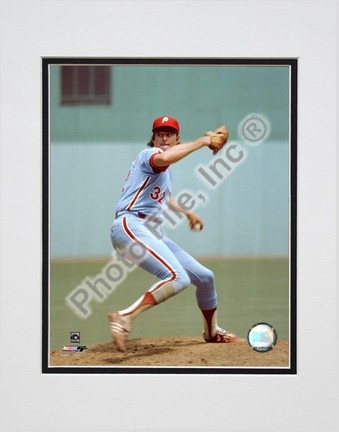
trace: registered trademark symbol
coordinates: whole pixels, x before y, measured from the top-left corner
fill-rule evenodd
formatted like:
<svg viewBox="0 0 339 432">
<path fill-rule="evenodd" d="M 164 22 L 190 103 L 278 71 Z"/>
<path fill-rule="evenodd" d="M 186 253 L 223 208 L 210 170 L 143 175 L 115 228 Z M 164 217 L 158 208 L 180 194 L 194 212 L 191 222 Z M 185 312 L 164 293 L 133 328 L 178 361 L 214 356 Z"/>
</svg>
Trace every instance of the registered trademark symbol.
<svg viewBox="0 0 339 432">
<path fill-rule="evenodd" d="M 243 133 L 246 138 L 251 141 L 258 141 L 262 139 L 265 135 L 266 131 L 266 126 L 262 119 L 256 118 L 251 118 L 246 121 L 243 126 Z"/>
<path fill-rule="evenodd" d="M 242 139 L 249 145 L 255 146 L 261 144 L 265 140 L 266 140 L 270 133 L 270 125 L 268 119 L 264 118 L 261 114 L 250 114 L 243 119 L 240 123 L 238 132 Z"/>
</svg>

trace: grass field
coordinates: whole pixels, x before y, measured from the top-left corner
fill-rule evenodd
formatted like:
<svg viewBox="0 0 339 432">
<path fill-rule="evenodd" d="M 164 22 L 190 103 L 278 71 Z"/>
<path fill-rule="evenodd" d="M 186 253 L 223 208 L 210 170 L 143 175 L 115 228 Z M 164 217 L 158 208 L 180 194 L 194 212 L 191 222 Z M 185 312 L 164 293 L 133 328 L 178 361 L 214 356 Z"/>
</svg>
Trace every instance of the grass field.
<svg viewBox="0 0 339 432">
<path fill-rule="evenodd" d="M 245 337 L 252 325 L 258 322 L 267 322 L 276 328 L 278 339 L 289 340 L 289 263 L 287 258 L 264 259 L 245 258 L 241 259 L 198 260 L 215 273 L 218 296 L 218 309 L 219 325 Z M 80 331 L 82 345 L 89 345 L 107 342 L 111 340 L 107 317 L 108 311 L 129 306 L 157 280 L 153 276 L 138 268 L 131 272 L 125 280 L 101 303 L 92 301 L 90 305 L 92 311 L 86 319 L 78 317 L 68 306 L 65 299 L 86 277 L 94 277 L 99 274 L 106 262 L 85 261 L 52 262 L 50 272 L 49 318 L 50 350 L 59 350 L 69 342 L 70 331 Z M 135 322 L 131 338 L 142 337 L 173 336 L 200 336 L 202 331 L 202 317 L 195 300 L 195 287 L 192 285 L 180 294 L 141 315 Z"/>
</svg>

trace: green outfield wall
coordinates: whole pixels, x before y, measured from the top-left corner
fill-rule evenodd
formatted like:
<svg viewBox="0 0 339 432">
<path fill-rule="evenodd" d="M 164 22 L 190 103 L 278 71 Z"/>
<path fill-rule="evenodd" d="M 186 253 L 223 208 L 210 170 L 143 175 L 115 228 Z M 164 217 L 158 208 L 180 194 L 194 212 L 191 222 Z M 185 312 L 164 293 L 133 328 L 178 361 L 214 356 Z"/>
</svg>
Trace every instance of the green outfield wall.
<svg viewBox="0 0 339 432">
<path fill-rule="evenodd" d="M 166 114 L 177 117 L 180 121 L 182 142 L 188 141 L 223 123 L 229 125 L 231 150 L 228 155 L 225 150 L 216 158 L 206 149 L 196 152 L 172 167 L 174 196 L 189 196 L 196 204 L 196 210 L 205 220 L 205 229 L 200 233 L 190 233 L 185 222 L 175 225 L 175 230 L 170 223 L 166 229 L 169 236 L 187 248 L 192 254 L 202 256 L 287 256 L 289 249 L 289 69 L 285 66 L 202 67 L 192 66 L 113 66 L 111 73 L 111 104 L 100 106 L 65 106 L 61 104 L 60 66 L 50 66 L 50 234 L 52 258 L 109 256 L 112 251 L 109 234 L 116 204 L 131 162 L 150 138 L 151 124 L 154 118 Z M 251 113 L 258 113 L 268 120 L 270 131 L 268 138 L 260 145 L 250 145 L 244 141 L 239 130 L 240 122 Z"/>
</svg>

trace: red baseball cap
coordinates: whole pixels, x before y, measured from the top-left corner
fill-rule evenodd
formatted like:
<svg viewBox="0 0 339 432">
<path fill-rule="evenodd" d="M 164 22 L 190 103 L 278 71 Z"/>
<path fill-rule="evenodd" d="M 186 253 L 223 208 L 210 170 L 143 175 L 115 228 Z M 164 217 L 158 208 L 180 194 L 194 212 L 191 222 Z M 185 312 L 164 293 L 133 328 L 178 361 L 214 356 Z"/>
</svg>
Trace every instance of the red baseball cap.
<svg viewBox="0 0 339 432">
<path fill-rule="evenodd" d="M 163 116 L 154 120 L 153 125 L 152 131 L 154 131 L 156 129 L 164 127 L 168 127 L 174 129 L 175 129 L 176 133 L 179 133 L 179 124 L 177 120 L 175 118 L 167 116 Z"/>
</svg>

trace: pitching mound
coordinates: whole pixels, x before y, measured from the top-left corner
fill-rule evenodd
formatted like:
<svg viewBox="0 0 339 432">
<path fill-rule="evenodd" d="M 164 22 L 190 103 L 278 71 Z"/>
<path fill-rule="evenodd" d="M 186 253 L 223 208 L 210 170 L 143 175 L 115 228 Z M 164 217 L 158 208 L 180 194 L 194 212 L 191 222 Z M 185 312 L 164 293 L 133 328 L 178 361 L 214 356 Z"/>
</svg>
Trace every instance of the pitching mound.
<svg viewBox="0 0 339 432">
<path fill-rule="evenodd" d="M 263 353 L 256 352 L 250 348 L 247 342 L 241 342 L 226 344 L 207 344 L 201 338 L 175 337 L 159 337 L 157 338 L 142 338 L 128 340 L 125 353 L 118 352 L 112 342 L 90 346 L 82 352 L 72 353 L 60 351 L 51 351 L 50 366 L 106 366 L 110 367 L 119 366 L 146 366 L 150 367 L 165 366 L 192 366 L 215 367 L 289 367 L 289 347 L 287 341 L 278 341 L 277 345 L 270 351 Z"/>
</svg>

